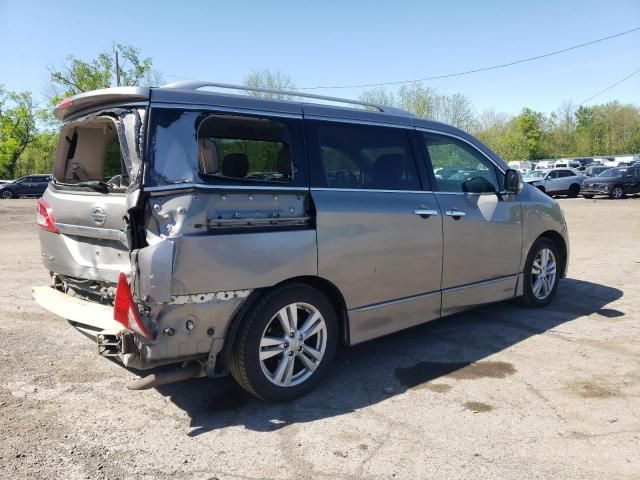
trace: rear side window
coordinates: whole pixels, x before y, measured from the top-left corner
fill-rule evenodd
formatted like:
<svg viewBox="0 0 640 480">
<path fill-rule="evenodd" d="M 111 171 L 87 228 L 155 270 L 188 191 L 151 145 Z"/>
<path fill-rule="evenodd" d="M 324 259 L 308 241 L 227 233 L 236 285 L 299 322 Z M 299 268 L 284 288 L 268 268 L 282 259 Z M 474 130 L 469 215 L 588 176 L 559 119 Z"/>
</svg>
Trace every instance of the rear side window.
<svg viewBox="0 0 640 480">
<path fill-rule="evenodd" d="M 199 170 L 202 176 L 228 180 L 245 180 L 263 182 L 292 183 L 295 174 L 291 152 L 291 134 L 287 125 L 277 120 L 251 117 L 220 115 L 214 115 L 205 119 L 200 125 L 198 132 Z"/>
<path fill-rule="evenodd" d="M 312 186 L 345 189 L 406 190 L 420 190 L 420 184 L 407 132 L 401 128 L 384 127 L 355 124 L 344 124 L 336 122 L 306 121 L 307 126 L 310 161 L 312 168 Z"/>
<path fill-rule="evenodd" d="M 222 185 L 307 187 L 306 162 L 304 148 L 302 119 L 264 115 L 250 115 L 206 112 L 189 110 L 155 108 L 151 110 L 149 167 L 145 171 L 145 186 L 173 185 L 191 183 Z"/>
</svg>

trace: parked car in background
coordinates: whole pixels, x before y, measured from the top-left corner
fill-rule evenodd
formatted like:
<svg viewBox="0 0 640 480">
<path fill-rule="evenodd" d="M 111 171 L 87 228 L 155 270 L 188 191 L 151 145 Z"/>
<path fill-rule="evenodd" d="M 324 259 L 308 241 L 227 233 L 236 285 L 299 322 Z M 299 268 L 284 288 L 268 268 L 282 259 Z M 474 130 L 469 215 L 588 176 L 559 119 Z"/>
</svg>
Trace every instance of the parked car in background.
<svg viewBox="0 0 640 480">
<path fill-rule="evenodd" d="M 607 170 L 612 167 L 596 165 L 595 166 L 591 166 L 586 169 L 583 175 L 586 178 L 594 177 Z"/>
<path fill-rule="evenodd" d="M 553 166 L 555 168 L 567 168 L 578 169 L 582 166 L 580 162 L 576 160 L 568 159 L 560 159 L 555 162 Z"/>
<path fill-rule="evenodd" d="M 206 87 L 230 88 L 204 82 L 183 82 L 160 88 L 124 87 L 80 94 L 59 104 L 54 114 L 63 123 L 54 165 L 54 177 L 37 208 L 42 263 L 51 274 L 51 285 L 33 288 L 35 301 L 96 340 L 99 352 L 140 371 L 172 363 L 177 368 L 148 376 L 132 387 L 146 388 L 189 377 L 232 375 L 242 387 L 259 398 L 281 401 L 296 398 L 311 390 L 330 369 L 338 343 L 352 345 L 487 303 L 517 298 L 530 307 L 543 307 L 551 301 L 566 270 L 569 254 L 567 226 L 558 203 L 522 181 L 522 176 L 477 139 L 457 128 L 419 118 L 405 111 L 357 101 L 330 99 L 352 106 L 340 108 L 310 102 L 324 97 L 301 94 L 303 101 L 283 101 L 205 91 Z M 111 175 L 126 175 L 127 181 L 102 182 L 107 165 Z"/>
<path fill-rule="evenodd" d="M 570 168 L 555 168 L 544 172 L 544 176 L 527 176 L 524 180 L 528 183 L 551 196 L 556 195 L 567 195 L 571 197 L 577 197 L 580 192 L 582 180 L 582 176 L 577 170 Z"/>
<path fill-rule="evenodd" d="M 23 196 L 32 196 L 39 197 L 44 193 L 51 178 L 51 175 L 45 174 L 36 174 L 22 177 L 6 183 L 0 184 L 0 198 L 6 199 L 17 198 Z"/>
<path fill-rule="evenodd" d="M 623 199 L 625 195 L 630 194 L 640 193 L 640 167 L 609 168 L 596 177 L 592 177 L 585 181 L 582 186 L 582 195 L 586 198 L 592 198 L 596 195 L 606 195 L 613 199 Z"/>
</svg>

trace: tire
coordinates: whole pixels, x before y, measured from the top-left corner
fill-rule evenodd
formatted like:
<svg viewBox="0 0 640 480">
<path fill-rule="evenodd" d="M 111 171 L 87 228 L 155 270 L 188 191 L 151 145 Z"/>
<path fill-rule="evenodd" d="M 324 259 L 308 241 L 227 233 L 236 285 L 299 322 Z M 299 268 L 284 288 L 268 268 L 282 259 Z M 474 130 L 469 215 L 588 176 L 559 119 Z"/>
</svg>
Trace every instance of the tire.
<svg viewBox="0 0 640 480">
<path fill-rule="evenodd" d="M 593 195 L 587 194 L 583 194 L 583 197 L 586 199 L 591 199 L 595 196 Z"/>
<path fill-rule="evenodd" d="M 0 192 L 0 197 L 4 199 L 11 199 L 15 197 L 14 193 L 10 190 L 2 190 L 4 191 Z"/>
<path fill-rule="evenodd" d="M 618 200 L 624 198 L 625 196 L 624 190 L 622 186 L 617 185 L 612 188 L 612 189 L 610 193 L 610 198 Z"/>
<path fill-rule="evenodd" d="M 576 198 L 578 195 L 580 191 L 580 186 L 576 184 L 572 184 L 569 189 L 569 197 L 574 198 Z"/>
<path fill-rule="evenodd" d="M 546 306 L 553 298 L 557 289 L 560 277 L 561 268 L 563 261 L 558 248 L 555 243 L 546 238 L 539 238 L 530 249 L 525 265 L 523 279 L 523 295 L 521 299 L 521 303 L 530 308 L 538 308 Z M 536 275 L 534 263 L 540 264 L 541 256 L 545 250 L 551 253 L 553 262 L 555 266 L 553 270 L 553 278 L 550 278 L 549 271 L 544 277 L 538 289 L 537 281 L 540 274 Z"/>
<path fill-rule="evenodd" d="M 282 286 L 269 291 L 259 300 L 243 320 L 231 352 L 230 371 L 237 383 L 248 392 L 261 399 L 279 402 L 289 401 L 301 397 L 313 389 L 327 372 L 335 356 L 338 340 L 338 326 L 335 308 L 320 291 L 305 284 L 295 283 Z M 298 320 L 294 332 L 290 327 L 288 336 L 284 326 L 295 324 L 291 313 L 294 309 Z M 305 338 L 301 337 L 303 328 L 310 334 Z M 313 321 L 306 329 L 307 320 Z"/>
</svg>

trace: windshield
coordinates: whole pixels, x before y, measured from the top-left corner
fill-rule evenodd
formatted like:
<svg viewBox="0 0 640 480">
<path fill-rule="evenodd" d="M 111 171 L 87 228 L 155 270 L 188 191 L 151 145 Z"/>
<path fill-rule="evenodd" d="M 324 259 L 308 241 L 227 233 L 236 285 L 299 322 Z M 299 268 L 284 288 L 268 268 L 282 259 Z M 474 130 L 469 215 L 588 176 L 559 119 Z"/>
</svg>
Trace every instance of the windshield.
<svg viewBox="0 0 640 480">
<path fill-rule="evenodd" d="M 628 170 L 626 169 L 612 168 L 607 170 L 606 170 L 597 175 L 599 177 L 606 177 L 610 178 L 621 177 Z"/>
</svg>

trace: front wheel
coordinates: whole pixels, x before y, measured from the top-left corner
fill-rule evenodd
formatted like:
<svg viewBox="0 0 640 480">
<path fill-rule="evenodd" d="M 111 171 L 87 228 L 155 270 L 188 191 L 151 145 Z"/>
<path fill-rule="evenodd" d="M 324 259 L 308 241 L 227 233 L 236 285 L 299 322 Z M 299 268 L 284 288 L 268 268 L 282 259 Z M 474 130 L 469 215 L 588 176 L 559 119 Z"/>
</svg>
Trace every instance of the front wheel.
<svg viewBox="0 0 640 480">
<path fill-rule="evenodd" d="M 274 401 L 288 401 L 304 395 L 316 386 L 331 365 L 336 352 L 338 335 L 336 312 L 331 304 L 321 292 L 305 284 L 289 284 L 270 291 L 253 307 L 241 326 L 232 352 L 230 365 L 231 373 L 240 386 L 258 398 Z"/>
<path fill-rule="evenodd" d="M 580 191 L 580 186 L 576 184 L 574 184 L 570 186 L 569 191 L 569 197 L 574 198 L 576 198 L 578 195 Z"/>
<path fill-rule="evenodd" d="M 557 246 L 551 240 L 544 238 L 540 238 L 533 245 L 528 255 L 524 271 L 524 279 L 522 303 L 527 307 L 536 308 L 546 306 L 552 299 L 555 294 L 559 281 L 559 276 L 562 261 Z"/>
<path fill-rule="evenodd" d="M 2 199 L 10 199 L 14 198 L 14 195 L 12 191 L 8 190 L 3 190 L 0 195 Z"/>
<path fill-rule="evenodd" d="M 623 188 L 620 186 L 616 186 L 610 191 L 610 197 L 613 199 L 617 199 L 615 200 L 621 199 L 625 196 Z"/>
</svg>

